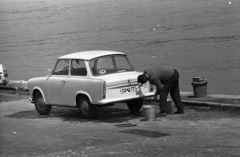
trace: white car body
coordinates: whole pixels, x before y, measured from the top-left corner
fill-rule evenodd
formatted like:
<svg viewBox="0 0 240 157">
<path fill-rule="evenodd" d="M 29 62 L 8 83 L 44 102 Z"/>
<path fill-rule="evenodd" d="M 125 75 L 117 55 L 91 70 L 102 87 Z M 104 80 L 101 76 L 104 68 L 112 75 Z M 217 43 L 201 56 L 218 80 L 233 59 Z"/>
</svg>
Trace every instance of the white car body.
<svg viewBox="0 0 240 157">
<path fill-rule="evenodd" d="M 28 81 L 28 87 L 30 91 L 30 98 L 31 102 L 35 102 L 34 97 L 37 92 L 41 93 L 45 105 L 53 106 L 75 106 L 79 107 L 78 100 L 79 96 L 83 96 L 89 100 L 89 104 L 93 106 L 112 104 L 116 102 L 125 102 L 141 100 L 145 97 L 153 96 L 154 92 L 152 87 L 148 82 L 139 88 L 138 89 L 137 76 L 143 73 L 135 71 L 128 60 L 126 54 L 120 52 L 110 51 L 86 51 L 69 54 L 59 57 L 50 75 L 42 77 L 33 78 Z M 68 67 L 60 68 L 64 64 L 70 66 Z M 89 115 L 86 115 L 87 118 L 91 117 L 93 114 Z M 120 65 L 121 69 L 118 69 Z M 77 68 L 73 66 L 78 66 Z"/>
<path fill-rule="evenodd" d="M 4 65 L 0 64 L 0 85 L 2 85 L 6 86 L 6 84 L 10 81 L 6 78 L 8 77 L 8 73 L 6 67 Z"/>
</svg>

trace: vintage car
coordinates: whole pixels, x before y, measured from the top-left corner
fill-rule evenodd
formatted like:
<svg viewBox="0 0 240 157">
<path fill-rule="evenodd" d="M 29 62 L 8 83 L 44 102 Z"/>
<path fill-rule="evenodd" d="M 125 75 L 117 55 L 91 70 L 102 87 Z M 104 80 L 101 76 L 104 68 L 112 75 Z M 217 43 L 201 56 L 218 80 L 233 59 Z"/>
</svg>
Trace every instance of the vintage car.
<svg viewBox="0 0 240 157">
<path fill-rule="evenodd" d="M 6 67 L 4 65 L 0 64 L 0 85 L 2 85 L 7 86 L 5 85 L 9 82 L 7 78 L 8 77 L 8 73 Z"/>
<path fill-rule="evenodd" d="M 128 59 L 126 53 L 111 51 L 84 51 L 65 55 L 58 58 L 55 65 L 54 69 L 50 71 L 49 75 L 42 77 L 33 78 L 28 81 L 28 87 L 30 91 L 30 101 L 35 104 L 35 108 L 39 114 L 48 114 L 51 110 L 52 106 L 66 106 L 79 108 L 81 116 L 85 118 L 92 118 L 95 114 L 95 108 L 99 106 L 112 105 L 117 102 L 125 102 L 130 110 L 130 111 L 135 112 L 139 111 L 142 107 L 144 97 L 149 97 L 154 95 L 153 87 L 148 83 L 147 83 L 140 87 L 137 81 L 137 76 L 143 73 L 135 71 Z"/>
</svg>

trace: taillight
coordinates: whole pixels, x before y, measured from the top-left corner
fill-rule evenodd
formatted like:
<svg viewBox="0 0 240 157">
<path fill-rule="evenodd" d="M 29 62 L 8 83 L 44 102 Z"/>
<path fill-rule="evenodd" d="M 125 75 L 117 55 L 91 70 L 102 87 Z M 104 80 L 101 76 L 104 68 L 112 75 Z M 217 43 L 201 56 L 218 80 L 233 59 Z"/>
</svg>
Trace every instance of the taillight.
<svg viewBox="0 0 240 157">
<path fill-rule="evenodd" d="M 154 85 L 150 84 L 148 85 L 150 85 L 149 88 L 149 92 L 154 92 Z"/>
<path fill-rule="evenodd" d="M 102 99 L 105 99 L 106 97 L 106 82 L 104 80 L 102 90 Z"/>
</svg>

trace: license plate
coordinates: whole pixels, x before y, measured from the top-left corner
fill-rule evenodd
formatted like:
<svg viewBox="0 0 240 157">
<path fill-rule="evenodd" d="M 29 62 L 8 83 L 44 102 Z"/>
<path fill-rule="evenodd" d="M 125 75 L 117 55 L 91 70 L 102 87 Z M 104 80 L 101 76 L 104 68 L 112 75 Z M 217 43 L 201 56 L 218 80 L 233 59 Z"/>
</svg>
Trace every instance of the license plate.
<svg viewBox="0 0 240 157">
<path fill-rule="evenodd" d="M 136 86 L 132 86 L 130 87 L 125 87 L 120 89 L 120 93 L 123 94 L 127 93 L 136 92 L 137 90 Z"/>
</svg>

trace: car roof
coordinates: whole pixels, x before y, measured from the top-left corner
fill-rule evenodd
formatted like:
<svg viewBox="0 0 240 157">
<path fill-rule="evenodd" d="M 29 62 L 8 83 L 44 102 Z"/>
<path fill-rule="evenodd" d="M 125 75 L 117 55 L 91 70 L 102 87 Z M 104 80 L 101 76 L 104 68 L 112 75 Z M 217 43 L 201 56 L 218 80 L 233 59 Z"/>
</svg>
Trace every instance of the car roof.
<svg viewBox="0 0 240 157">
<path fill-rule="evenodd" d="M 126 55 L 125 53 L 114 51 L 98 50 L 94 50 L 96 51 L 85 51 L 72 53 L 59 57 L 59 59 L 77 59 L 90 60 L 94 58 L 101 57 L 99 56 L 114 55 Z"/>
</svg>

